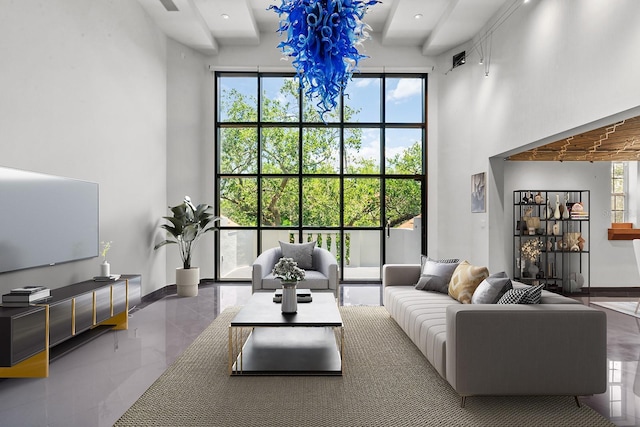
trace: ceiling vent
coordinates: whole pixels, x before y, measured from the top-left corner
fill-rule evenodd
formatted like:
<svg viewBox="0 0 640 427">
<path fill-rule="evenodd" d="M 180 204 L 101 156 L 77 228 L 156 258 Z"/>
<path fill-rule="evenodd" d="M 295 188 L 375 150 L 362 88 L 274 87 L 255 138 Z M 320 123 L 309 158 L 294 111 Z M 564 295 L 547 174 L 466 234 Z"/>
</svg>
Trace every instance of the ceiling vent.
<svg viewBox="0 0 640 427">
<path fill-rule="evenodd" d="M 172 12 L 179 11 L 177 7 L 173 1 L 171 0 L 159 0 L 165 8 L 167 11 Z"/>
</svg>

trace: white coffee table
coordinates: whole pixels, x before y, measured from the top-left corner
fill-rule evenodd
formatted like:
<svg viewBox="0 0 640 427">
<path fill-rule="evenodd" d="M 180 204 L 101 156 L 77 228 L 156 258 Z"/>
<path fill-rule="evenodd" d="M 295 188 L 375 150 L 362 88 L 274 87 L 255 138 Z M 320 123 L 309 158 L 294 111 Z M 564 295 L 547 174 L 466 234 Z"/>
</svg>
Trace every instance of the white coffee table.
<svg viewBox="0 0 640 427">
<path fill-rule="evenodd" d="M 273 292 L 258 292 L 253 294 L 246 305 L 238 312 L 229 325 L 229 375 L 343 375 L 344 325 L 333 293 L 313 292 L 311 303 L 298 303 L 296 314 L 282 314 L 280 304 L 273 302 Z"/>
</svg>

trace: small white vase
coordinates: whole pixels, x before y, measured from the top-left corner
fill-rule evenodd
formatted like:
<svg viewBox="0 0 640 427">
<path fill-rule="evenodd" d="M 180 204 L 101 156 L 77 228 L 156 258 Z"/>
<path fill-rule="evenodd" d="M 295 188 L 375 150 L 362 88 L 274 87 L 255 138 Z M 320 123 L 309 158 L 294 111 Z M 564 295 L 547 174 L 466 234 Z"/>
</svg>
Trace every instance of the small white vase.
<svg viewBox="0 0 640 427">
<path fill-rule="evenodd" d="M 190 269 L 178 268 L 176 270 L 176 277 L 177 295 L 184 297 L 194 297 L 198 295 L 199 273 L 199 267 L 195 267 Z"/>
<path fill-rule="evenodd" d="M 110 264 L 105 260 L 104 262 L 100 264 L 100 275 L 104 277 L 106 277 L 110 276 Z"/>
<path fill-rule="evenodd" d="M 282 298 L 281 309 L 282 313 L 287 314 L 292 314 L 297 312 L 297 296 L 296 294 L 297 282 L 288 282 L 282 281 Z"/>
<path fill-rule="evenodd" d="M 554 215 L 554 219 L 558 220 L 561 219 L 561 215 L 559 207 L 560 205 L 559 199 L 559 195 L 556 195 L 556 201 Z"/>
</svg>

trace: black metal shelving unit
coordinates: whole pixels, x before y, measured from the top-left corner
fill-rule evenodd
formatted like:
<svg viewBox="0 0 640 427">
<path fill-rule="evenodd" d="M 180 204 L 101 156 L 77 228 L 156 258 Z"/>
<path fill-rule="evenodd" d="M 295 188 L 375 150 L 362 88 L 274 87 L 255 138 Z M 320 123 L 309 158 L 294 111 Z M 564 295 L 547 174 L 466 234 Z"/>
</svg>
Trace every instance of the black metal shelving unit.
<svg viewBox="0 0 640 427">
<path fill-rule="evenodd" d="M 547 290 L 564 294 L 590 294 L 590 222 L 589 218 L 590 200 L 590 190 L 515 190 L 513 194 L 513 220 L 514 226 L 513 251 L 513 275 L 515 280 L 529 284 L 544 283 Z M 525 259 L 522 245 L 539 246 L 540 251 L 533 261 Z M 531 268 L 532 262 L 537 268 Z"/>
</svg>

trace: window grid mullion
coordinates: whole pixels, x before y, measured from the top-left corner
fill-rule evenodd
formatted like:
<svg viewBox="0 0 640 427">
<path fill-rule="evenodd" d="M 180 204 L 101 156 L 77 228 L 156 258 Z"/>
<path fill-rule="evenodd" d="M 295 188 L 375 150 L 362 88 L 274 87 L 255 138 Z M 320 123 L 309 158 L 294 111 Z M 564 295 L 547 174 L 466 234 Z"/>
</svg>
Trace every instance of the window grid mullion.
<svg viewBox="0 0 640 427">
<path fill-rule="evenodd" d="M 388 179 L 415 179 L 414 176 L 393 174 L 387 176 L 386 148 L 387 144 L 387 129 L 422 129 L 422 181 L 424 189 L 426 153 L 426 105 L 423 111 L 423 123 L 386 123 L 387 104 L 386 99 L 387 78 L 406 77 L 399 75 L 380 75 L 380 123 L 345 123 L 345 104 L 344 93 L 340 97 L 339 121 L 327 124 L 312 122 L 307 123 L 304 119 L 304 95 L 302 86 L 298 86 L 298 124 L 298 174 L 265 174 L 263 166 L 263 132 L 265 128 L 296 127 L 295 122 L 263 122 L 263 78 L 270 76 L 289 77 L 289 74 L 257 73 L 248 73 L 257 76 L 257 122 L 232 122 L 220 123 L 216 120 L 217 135 L 220 136 L 220 129 L 229 128 L 255 127 L 257 138 L 257 174 L 220 174 L 220 164 L 218 160 L 222 154 L 219 143 L 216 152 L 216 178 L 215 187 L 217 194 L 220 194 L 220 180 L 228 177 L 247 178 L 255 177 L 257 189 L 257 223 L 255 227 L 229 227 L 235 229 L 256 229 L 257 235 L 258 254 L 262 245 L 262 231 L 276 229 L 297 229 L 298 240 L 302 242 L 304 230 L 334 229 L 339 231 L 342 254 L 340 254 L 341 276 L 344 276 L 344 230 L 350 229 L 359 230 L 381 230 L 381 236 L 385 234 L 387 201 L 385 197 L 380 196 L 380 222 L 378 227 L 345 227 L 345 180 L 350 179 L 378 179 L 382 196 L 386 193 Z M 298 182 L 298 224 L 293 227 L 267 227 L 263 225 L 263 179 L 273 178 L 296 177 Z M 303 182 L 305 178 L 338 178 L 339 202 L 340 206 L 338 226 L 324 227 L 305 225 L 304 220 Z M 309 128 L 334 128 L 338 131 L 339 169 L 338 174 L 307 174 L 303 172 L 303 159 L 305 139 L 304 131 Z M 345 136 L 345 129 L 378 129 L 380 136 L 379 154 L 380 158 L 379 174 L 349 174 L 345 172 L 347 154 Z M 215 101 L 217 117 L 221 116 L 217 109 L 220 104 L 218 98 L 221 94 L 219 82 L 220 75 L 226 75 L 231 73 L 217 73 L 218 88 Z M 381 263 L 384 261 L 385 239 L 381 237 Z M 426 95 L 426 76 L 422 75 L 422 93 Z M 405 76 L 415 78 L 414 74 Z M 424 204 L 423 200 L 422 212 L 424 215 Z"/>
</svg>

